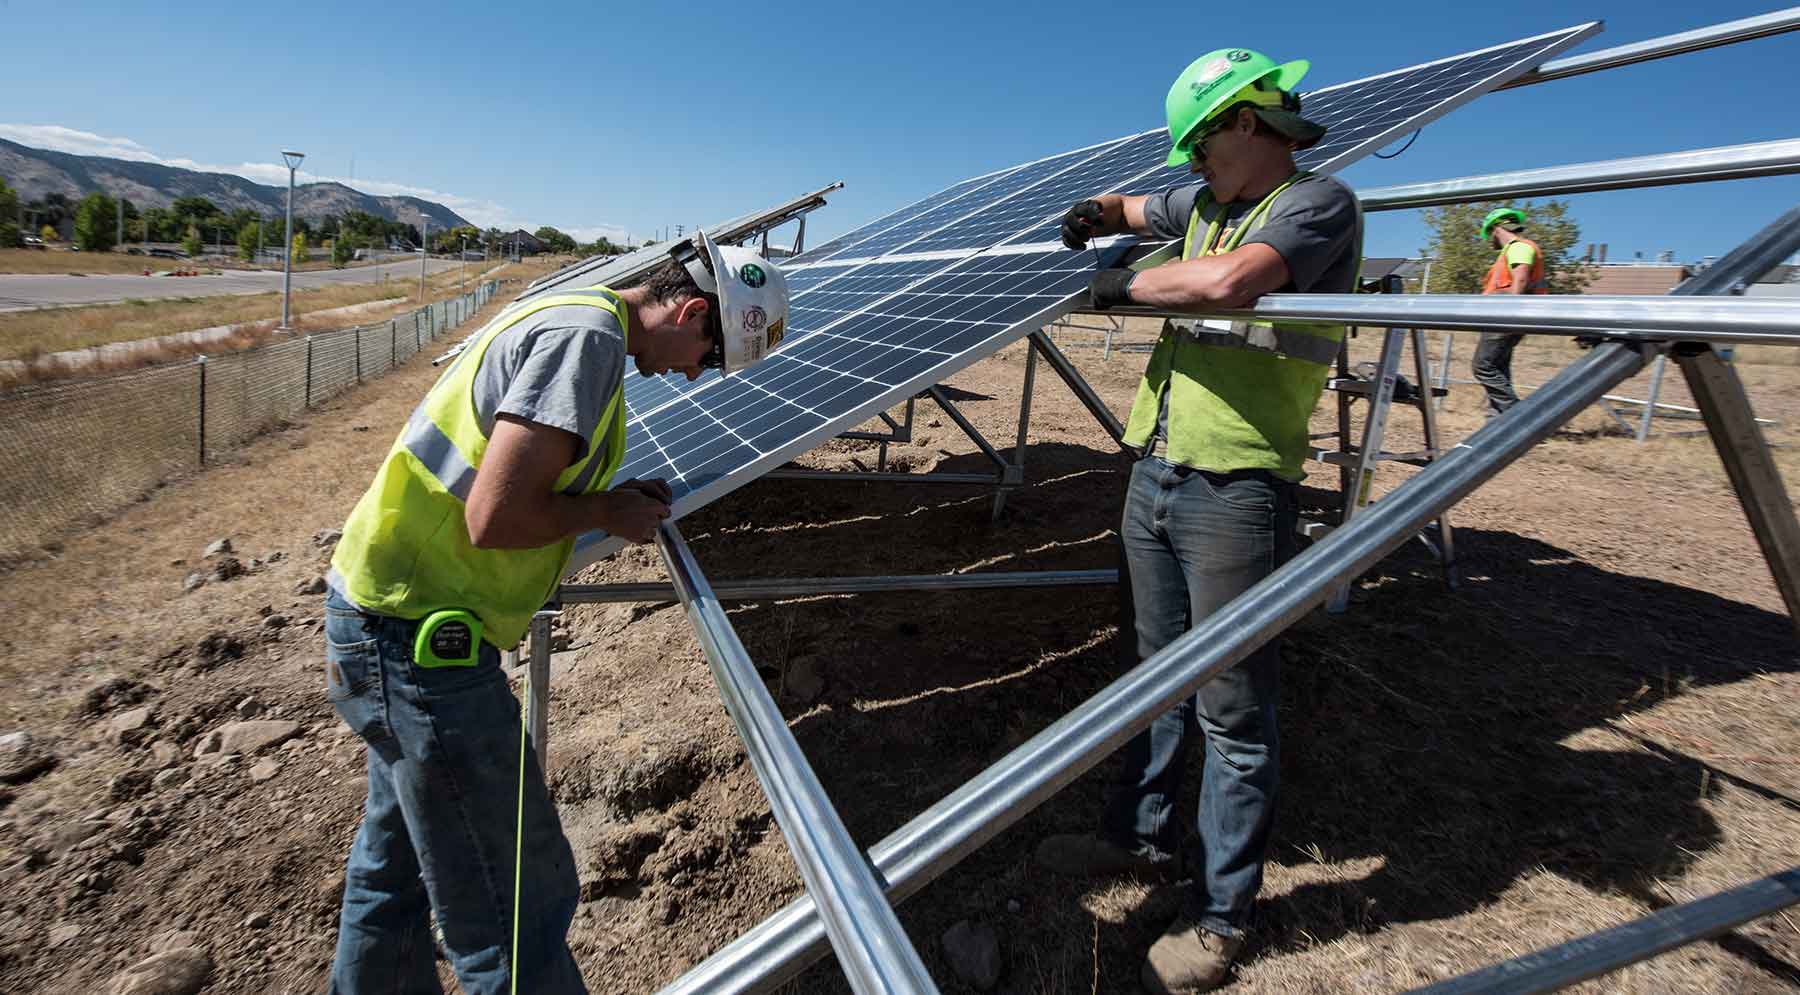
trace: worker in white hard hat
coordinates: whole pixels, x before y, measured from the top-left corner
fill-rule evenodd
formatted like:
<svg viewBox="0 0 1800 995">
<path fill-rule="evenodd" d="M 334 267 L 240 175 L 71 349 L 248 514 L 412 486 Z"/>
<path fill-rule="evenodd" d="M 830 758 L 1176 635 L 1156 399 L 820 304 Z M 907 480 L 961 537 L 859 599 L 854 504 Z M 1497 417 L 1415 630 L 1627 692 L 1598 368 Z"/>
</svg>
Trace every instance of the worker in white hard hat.
<svg viewBox="0 0 1800 995">
<path fill-rule="evenodd" d="M 327 693 L 338 714 L 367 744 L 368 794 L 362 823 L 349 857 L 330 991 L 343 994 L 439 991 L 429 919 L 434 913 L 461 989 L 471 995 L 580 993 L 587 990 L 565 939 L 579 897 L 575 865 L 536 756 L 522 736 L 520 708 L 500 667 L 500 653 L 515 646 L 568 567 L 576 536 L 598 529 L 635 543 L 649 542 L 671 510 L 674 493 L 664 480 L 612 481 L 626 454 L 623 379 L 628 356 L 643 376 L 679 373 L 692 380 L 711 366 L 733 374 L 763 359 L 782 339 L 789 299 L 781 271 L 749 249 L 716 245 L 702 233 L 640 284 L 616 292 L 603 286 L 527 299 L 507 308 L 480 332 L 419 404 L 346 524 L 328 575 L 325 634 Z"/>
</svg>

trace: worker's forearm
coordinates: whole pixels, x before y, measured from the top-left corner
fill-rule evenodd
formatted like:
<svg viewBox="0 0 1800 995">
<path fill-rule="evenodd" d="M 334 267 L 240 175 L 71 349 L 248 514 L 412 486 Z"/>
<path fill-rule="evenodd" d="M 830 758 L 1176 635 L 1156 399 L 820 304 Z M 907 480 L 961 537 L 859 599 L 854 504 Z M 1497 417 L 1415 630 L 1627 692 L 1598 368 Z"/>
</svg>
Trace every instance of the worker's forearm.
<svg viewBox="0 0 1800 995">
<path fill-rule="evenodd" d="M 1165 264 L 1139 273 L 1130 285 L 1131 301 L 1150 307 L 1178 310 L 1207 306 L 1238 307 L 1247 304 L 1253 297 L 1232 277 L 1236 269 L 1221 258 L 1201 258 Z"/>
<path fill-rule="evenodd" d="M 534 501 L 500 502 L 489 514 L 480 517 L 470 516 L 468 523 L 472 544 L 482 548 L 536 548 L 552 544 L 567 537 L 598 529 L 609 531 L 611 492 L 575 496 L 556 494 L 541 495 Z"/>
<path fill-rule="evenodd" d="M 1143 211 L 1144 197 L 1129 197 L 1118 194 L 1107 194 L 1094 198 L 1101 206 L 1103 214 L 1100 224 L 1096 227 L 1095 234 L 1100 235 L 1123 234 L 1144 234 L 1146 227 Z"/>
</svg>

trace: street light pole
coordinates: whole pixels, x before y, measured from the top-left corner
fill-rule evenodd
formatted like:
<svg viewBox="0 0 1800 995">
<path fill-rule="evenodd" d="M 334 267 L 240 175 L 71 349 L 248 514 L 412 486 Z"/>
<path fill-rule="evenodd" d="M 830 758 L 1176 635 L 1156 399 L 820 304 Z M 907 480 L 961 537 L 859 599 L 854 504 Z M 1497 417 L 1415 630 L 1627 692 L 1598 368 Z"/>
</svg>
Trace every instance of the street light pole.
<svg viewBox="0 0 1800 995">
<path fill-rule="evenodd" d="M 459 234 L 459 293 L 466 292 L 466 234 Z"/>
<path fill-rule="evenodd" d="M 284 244 L 284 268 L 283 301 L 281 328 L 285 330 L 289 327 L 290 314 L 293 234 L 293 197 L 295 172 L 304 157 L 304 153 L 290 150 L 282 150 L 282 156 L 290 171 L 290 178 L 286 206 L 286 238 Z"/>
<path fill-rule="evenodd" d="M 425 300 L 426 261 L 428 257 L 429 237 L 429 218 L 421 214 L 421 265 L 419 277 L 419 298 L 422 305 Z"/>
</svg>

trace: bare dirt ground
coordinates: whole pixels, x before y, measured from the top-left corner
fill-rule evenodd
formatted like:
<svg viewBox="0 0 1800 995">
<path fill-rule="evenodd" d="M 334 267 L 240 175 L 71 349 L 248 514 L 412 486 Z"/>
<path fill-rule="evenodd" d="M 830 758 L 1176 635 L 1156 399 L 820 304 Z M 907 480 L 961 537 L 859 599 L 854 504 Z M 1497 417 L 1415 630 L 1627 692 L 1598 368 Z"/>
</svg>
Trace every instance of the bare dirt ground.
<svg viewBox="0 0 1800 995">
<path fill-rule="evenodd" d="M 1405 548 L 1359 585 L 1349 614 L 1306 618 L 1285 640 L 1283 795 L 1258 921 L 1235 991 L 1389 992 L 1461 972 L 1800 863 L 1800 678 L 1793 629 L 1707 440 L 1661 435 L 1639 448 L 1592 410 L 1456 509 L 1465 583 L 1450 593 L 1422 546 Z M 236 463 L 172 485 L 107 525 L 66 541 L 58 558 L 0 575 L 0 659 L 14 691 L 0 703 L 0 731 L 25 730 L 56 764 L 12 787 L 0 821 L 0 991 L 94 993 L 163 946 L 203 951 L 212 992 L 321 992 L 334 940 L 341 867 L 363 803 L 362 756 L 322 699 L 319 596 L 305 593 L 329 555 L 315 534 L 338 526 L 433 372 L 422 359 L 246 449 Z M 550 778 L 582 870 L 584 900 L 571 939 L 594 992 L 651 992 L 800 893 L 800 884 L 679 608 L 668 605 L 580 607 L 565 614 L 551 716 Z M 737 606 L 732 617 L 854 835 L 869 846 L 1117 675 L 1114 593 L 1071 590 L 799 598 Z M 1110 567 L 1123 477 L 1109 440 L 1055 378 L 1040 368 L 1023 487 L 993 523 L 991 492 L 969 487 L 784 481 L 754 483 L 685 520 L 683 529 L 712 578 Z M 1003 993 L 1135 992 L 1139 957 L 1177 904 L 1174 889 L 1130 881 L 1072 883 L 1038 871 L 1029 854 L 1043 834 L 1091 827 L 1110 765 L 1102 765 L 906 903 L 900 915 L 944 990 L 961 992 L 937 939 L 964 918 L 1000 933 Z M 1800 990 L 1800 919 L 1790 911 L 1589 984 L 1593 992 L 1791 992 Z M 962 408 L 997 444 L 1014 438 L 1024 351 L 1016 345 L 952 378 Z M 912 472 L 980 470 L 986 458 L 946 418 L 922 403 L 912 444 L 892 447 L 889 465 Z M 1800 369 L 1746 365 L 1745 377 L 1779 444 L 1800 424 Z M 1072 355 L 1115 411 L 1126 409 L 1144 355 L 1083 348 L 1065 334 Z M 204 752 L 210 733 L 247 715 L 298 725 L 260 753 Z M 637 548 L 587 572 L 588 581 L 662 580 L 654 555 Z M 1558 342 L 1521 350 L 1518 380 L 1538 384 L 1575 351 Z M 224 536 L 246 572 L 182 593 L 189 572 L 232 573 L 202 551 Z M 874 463 L 873 443 L 834 442 L 805 459 L 813 467 Z M 1480 425 L 1475 391 L 1458 387 L 1444 413 L 1452 439 Z M 806 993 L 847 990 L 828 959 L 786 989 Z M 1396 408 L 1393 443 L 1407 446 L 1418 419 Z M 1335 473 L 1308 479 L 1313 504 L 1331 501 Z M 1795 449 L 1777 455 L 1795 481 Z"/>
</svg>

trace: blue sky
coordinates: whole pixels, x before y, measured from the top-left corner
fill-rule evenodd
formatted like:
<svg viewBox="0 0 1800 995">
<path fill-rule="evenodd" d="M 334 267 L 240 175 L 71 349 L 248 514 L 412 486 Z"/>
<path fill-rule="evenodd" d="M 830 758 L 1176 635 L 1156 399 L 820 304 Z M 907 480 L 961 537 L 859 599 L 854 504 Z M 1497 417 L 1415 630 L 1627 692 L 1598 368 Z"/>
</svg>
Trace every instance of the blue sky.
<svg viewBox="0 0 1800 995">
<path fill-rule="evenodd" d="M 1597 18 L 1607 25 L 1581 52 L 1773 10 L 1748 3 L 1442 4 L 1128 4 L 819 3 L 497 4 L 485 3 L 111 4 L 0 0 L 0 22 L 15 41 L 0 64 L 0 137 L 44 147 L 221 169 L 270 183 L 286 180 L 276 152 L 287 145 L 310 153 L 301 178 L 345 179 L 372 193 L 407 192 L 442 200 L 478 223 L 640 237 L 666 225 L 716 222 L 842 179 L 848 185 L 807 223 L 813 244 L 973 174 L 1159 125 L 1164 92 L 1183 66 L 1206 50 L 1232 44 L 1314 62 L 1306 88 L 1344 81 Z M 1800 63 L 1800 33 L 1488 96 L 1427 128 L 1400 158 L 1356 164 L 1343 177 L 1367 186 L 1800 136 L 1790 67 Z M 1800 200 L 1800 176 L 1574 197 L 1584 241 L 1609 242 L 1613 260 L 1670 249 L 1683 261 L 1722 253 Z M 1424 242 L 1417 211 L 1370 216 L 1368 255 L 1414 255 Z"/>
</svg>

